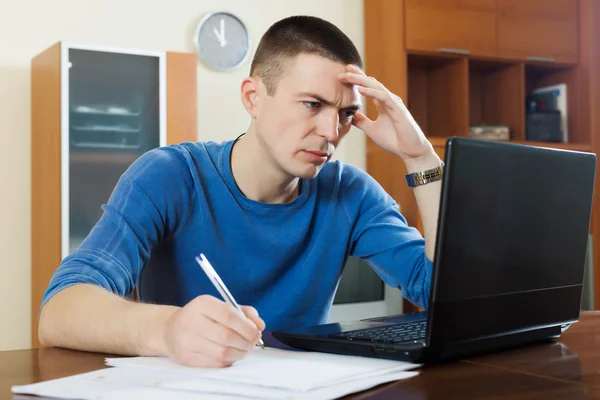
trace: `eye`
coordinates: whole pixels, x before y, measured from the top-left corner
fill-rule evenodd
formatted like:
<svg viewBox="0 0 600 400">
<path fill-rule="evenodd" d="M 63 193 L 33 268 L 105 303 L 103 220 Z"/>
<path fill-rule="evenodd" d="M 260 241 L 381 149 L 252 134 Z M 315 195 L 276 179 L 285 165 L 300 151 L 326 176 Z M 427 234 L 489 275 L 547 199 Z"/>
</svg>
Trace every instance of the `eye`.
<svg viewBox="0 0 600 400">
<path fill-rule="evenodd" d="M 312 109 L 319 109 L 321 105 L 321 103 L 313 101 L 303 101 L 303 103 L 307 108 Z"/>
<path fill-rule="evenodd" d="M 349 119 L 347 120 L 353 119 L 356 113 L 356 111 L 348 110 L 350 111 L 344 111 L 343 114 L 344 118 Z"/>
</svg>

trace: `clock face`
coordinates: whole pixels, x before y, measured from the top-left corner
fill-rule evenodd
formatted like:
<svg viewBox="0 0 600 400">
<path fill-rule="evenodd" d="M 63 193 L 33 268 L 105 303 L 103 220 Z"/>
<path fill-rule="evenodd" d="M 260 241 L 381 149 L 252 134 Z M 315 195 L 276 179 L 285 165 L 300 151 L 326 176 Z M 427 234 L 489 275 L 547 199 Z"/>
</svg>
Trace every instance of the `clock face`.
<svg viewBox="0 0 600 400">
<path fill-rule="evenodd" d="M 234 69 L 240 66 L 246 59 L 249 53 L 250 47 L 250 39 L 245 25 L 236 17 L 229 13 L 220 12 L 209 14 L 202 19 L 196 29 L 194 40 L 199 58 L 210 67 L 216 70 L 225 71 Z"/>
</svg>

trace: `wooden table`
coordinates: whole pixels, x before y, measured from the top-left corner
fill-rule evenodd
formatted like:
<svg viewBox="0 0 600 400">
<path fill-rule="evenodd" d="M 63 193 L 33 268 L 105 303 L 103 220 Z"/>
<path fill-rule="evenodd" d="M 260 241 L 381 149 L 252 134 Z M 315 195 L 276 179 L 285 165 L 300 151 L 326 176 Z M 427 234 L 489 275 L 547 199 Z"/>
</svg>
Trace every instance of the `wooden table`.
<svg viewBox="0 0 600 400">
<path fill-rule="evenodd" d="M 414 400 L 421 399 L 513 399 L 563 399 L 574 400 L 586 398 L 600 398 L 600 312 L 583 312 L 580 321 L 567 330 L 559 340 L 450 363 L 422 367 L 418 376 L 405 380 L 386 384 L 365 392 L 358 393 L 347 397 L 358 399 L 377 399 L 398 398 Z M 109 355 L 80 352 L 53 348 L 0 352 L 0 399 L 37 399 L 33 397 L 13 395 L 10 391 L 11 385 L 22 385 L 91 371 L 105 368 L 104 358 Z"/>
</svg>

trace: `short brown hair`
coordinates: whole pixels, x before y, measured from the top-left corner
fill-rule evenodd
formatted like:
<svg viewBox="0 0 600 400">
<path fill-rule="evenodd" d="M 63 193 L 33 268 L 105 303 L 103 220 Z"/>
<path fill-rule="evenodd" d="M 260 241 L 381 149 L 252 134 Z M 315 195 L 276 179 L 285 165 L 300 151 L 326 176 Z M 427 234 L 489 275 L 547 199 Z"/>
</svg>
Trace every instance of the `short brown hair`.
<svg viewBox="0 0 600 400">
<path fill-rule="evenodd" d="M 284 62 L 303 53 L 316 54 L 337 62 L 356 65 L 362 69 L 363 63 L 358 51 L 348 36 L 333 24 L 320 18 L 309 16 L 293 16 L 281 20 L 272 25 L 263 36 L 260 41 L 252 62 L 250 72 L 250 76 L 260 76 L 263 81 L 270 96 L 274 95 L 277 83 L 284 70 Z"/>
</svg>

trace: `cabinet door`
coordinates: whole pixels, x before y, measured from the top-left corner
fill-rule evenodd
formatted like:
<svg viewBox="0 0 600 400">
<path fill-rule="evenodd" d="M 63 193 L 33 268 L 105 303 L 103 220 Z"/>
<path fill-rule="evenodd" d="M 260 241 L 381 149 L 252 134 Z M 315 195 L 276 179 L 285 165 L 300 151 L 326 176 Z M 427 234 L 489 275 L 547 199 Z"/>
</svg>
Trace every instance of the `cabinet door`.
<svg viewBox="0 0 600 400">
<path fill-rule="evenodd" d="M 408 3 L 419 3 L 428 5 L 457 7 L 462 8 L 480 9 L 489 10 L 494 10 L 496 6 L 496 0 L 408 0 Z"/>
<path fill-rule="evenodd" d="M 69 47 L 66 53 L 68 66 L 66 75 L 68 92 L 63 94 L 63 130 L 63 144 L 68 155 L 68 167 L 62 180 L 65 197 L 63 219 L 63 258 L 79 246 L 103 214 L 102 205 L 107 202 L 120 177 L 137 158 L 149 150 L 166 144 L 165 119 L 166 114 L 165 87 L 165 52 L 149 52 L 145 54 L 122 53 L 100 49 Z"/>
<path fill-rule="evenodd" d="M 471 2 L 458 1 L 422 0 L 409 0 L 406 4 L 406 44 L 408 50 L 434 51 L 467 53 L 475 55 L 492 56 L 496 55 L 496 17 L 493 8 L 493 2 L 487 1 L 480 3 L 477 7 L 471 6 Z"/>
<path fill-rule="evenodd" d="M 499 12 L 503 12 L 517 14 L 527 14 L 544 18 L 552 17 L 554 18 L 577 19 L 578 0 L 496 0 L 496 8 Z"/>
<path fill-rule="evenodd" d="M 578 51 L 577 0 L 497 0 L 498 26 L 498 56 L 505 57 L 527 59 L 534 59 L 571 63 L 577 63 Z"/>
</svg>

